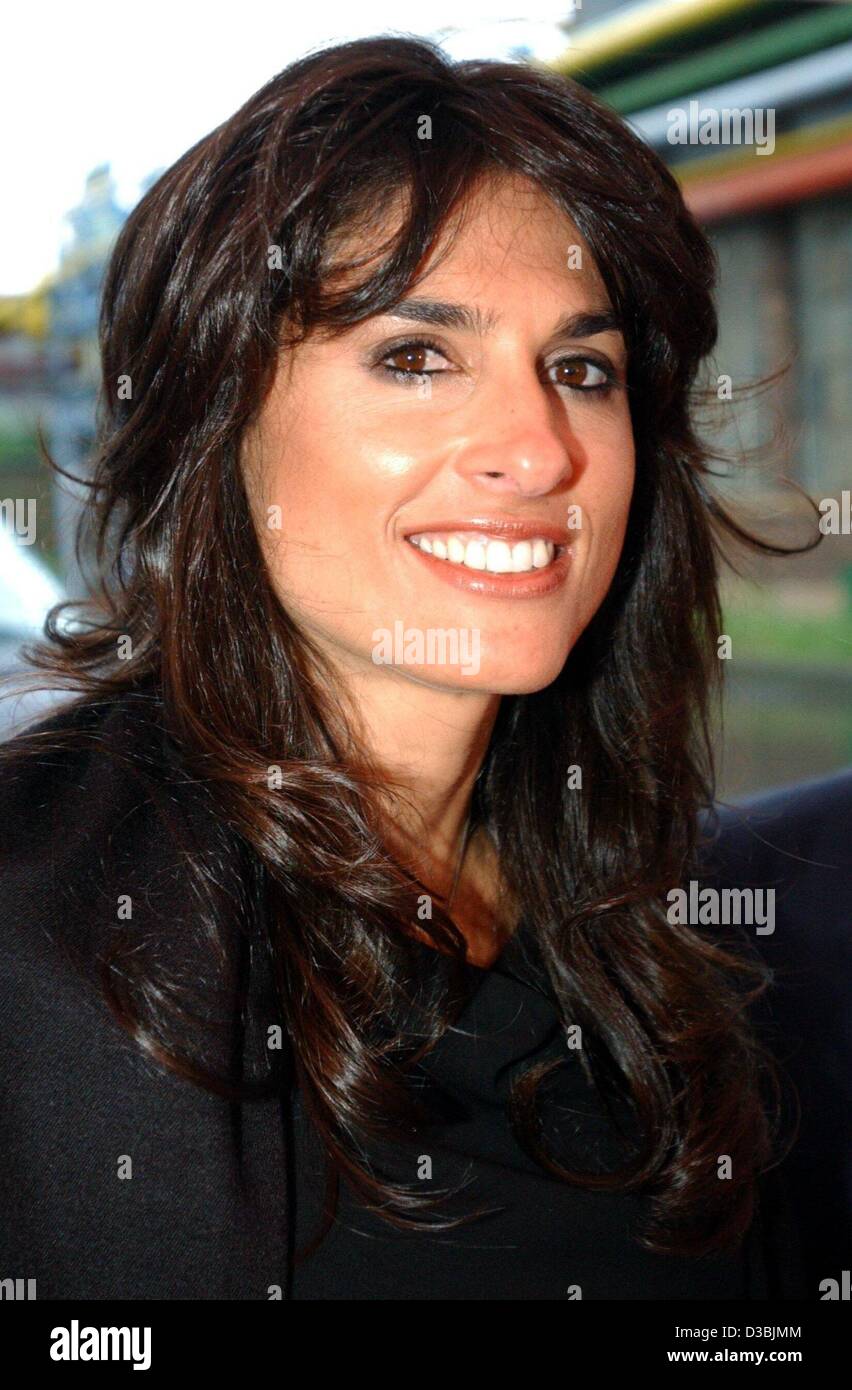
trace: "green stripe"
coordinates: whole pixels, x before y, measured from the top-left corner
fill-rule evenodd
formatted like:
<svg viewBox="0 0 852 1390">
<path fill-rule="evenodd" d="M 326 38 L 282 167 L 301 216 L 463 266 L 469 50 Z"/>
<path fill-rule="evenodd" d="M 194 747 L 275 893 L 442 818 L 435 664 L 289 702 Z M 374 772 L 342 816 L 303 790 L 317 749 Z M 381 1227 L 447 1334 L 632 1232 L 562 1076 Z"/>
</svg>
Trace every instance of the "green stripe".
<svg viewBox="0 0 852 1390">
<path fill-rule="evenodd" d="M 672 98 L 696 92 L 721 82 L 744 76 L 824 48 L 852 37 L 852 5 L 842 5 L 832 9 L 798 18 L 748 37 L 736 43 L 728 43 L 672 64 L 636 79 L 602 88 L 597 94 L 620 113 L 628 113 L 654 106 Z"/>
</svg>

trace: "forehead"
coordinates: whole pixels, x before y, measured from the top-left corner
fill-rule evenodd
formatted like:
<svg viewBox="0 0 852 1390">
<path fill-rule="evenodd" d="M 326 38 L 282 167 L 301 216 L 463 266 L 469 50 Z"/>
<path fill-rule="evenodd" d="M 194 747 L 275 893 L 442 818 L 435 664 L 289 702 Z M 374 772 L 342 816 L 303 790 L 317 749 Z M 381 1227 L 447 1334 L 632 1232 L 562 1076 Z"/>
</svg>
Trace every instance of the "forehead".
<svg viewBox="0 0 852 1390">
<path fill-rule="evenodd" d="M 486 182 L 464 207 L 435 249 L 436 275 L 440 272 L 509 276 L 521 272 L 558 276 L 576 275 L 576 263 L 579 258 L 579 274 L 589 279 L 598 275 L 590 249 L 570 216 L 538 185 L 517 176 Z"/>
<path fill-rule="evenodd" d="M 486 299 L 491 294 L 527 296 L 538 291 L 554 293 L 578 303 L 588 299 L 601 304 L 609 301 L 591 249 L 571 218 L 540 185 L 522 176 L 508 173 L 485 176 L 448 219 L 421 268 L 414 293 L 436 294 L 439 288 L 460 298 L 463 284 L 465 296 Z M 395 192 L 380 213 L 374 210 L 367 223 L 341 231 L 327 250 L 326 273 L 341 288 L 365 276 L 382 261 L 407 211 L 406 194 Z M 365 254 L 365 244 L 375 249 Z"/>
</svg>

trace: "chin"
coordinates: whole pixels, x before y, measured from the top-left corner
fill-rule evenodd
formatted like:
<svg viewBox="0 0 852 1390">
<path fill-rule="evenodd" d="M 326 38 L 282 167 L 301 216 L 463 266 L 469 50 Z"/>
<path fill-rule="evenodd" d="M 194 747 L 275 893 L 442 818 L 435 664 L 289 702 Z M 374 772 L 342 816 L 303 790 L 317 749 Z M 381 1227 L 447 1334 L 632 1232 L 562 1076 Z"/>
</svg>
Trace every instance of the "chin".
<svg viewBox="0 0 852 1390">
<path fill-rule="evenodd" d="M 574 643 L 563 634 L 546 644 L 541 641 L 533 642 L 528 639 L 535 634 L 525 633 L 522 638 L 491 644 L 483 643 L 480 671 L 475 679 L 479 688 L 497 694 L 530 694 L 545 689 L 557 679 L 564 667 Z"/>
<path fill-rule="evenodd" d="M 545 689 L 559 676 L 567 658 L 567 652 L 549 659 L 533 659 L 522 661 L 515 652 L 504 659 L 483 658 L 477 670 L 470 669 L 466 672 L 457 669 L 437 668 L 428 672 L 406 672 L 417 682 L 468 693 L 473 692 L 498 696 L 530 694 Z"/>
<path fill-rule="evenodd" d="M 534 693 L 547 688 L 559 675 L 564 665 L 563 662 L 533 670 L 520 670 L 516 667 L 510 671 L 505 671 L 495 675 L 482 686 L 491 693 L 497 695 L 522 695 Z"/>
</svg>

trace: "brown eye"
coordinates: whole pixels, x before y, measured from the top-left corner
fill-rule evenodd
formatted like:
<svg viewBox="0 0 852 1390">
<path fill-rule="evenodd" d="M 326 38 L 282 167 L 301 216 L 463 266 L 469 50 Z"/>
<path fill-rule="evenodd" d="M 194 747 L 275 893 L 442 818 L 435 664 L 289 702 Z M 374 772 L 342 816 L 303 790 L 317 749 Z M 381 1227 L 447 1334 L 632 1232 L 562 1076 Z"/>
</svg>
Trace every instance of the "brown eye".
<svg viewBox="0 0 852 1390">
<path fill-rule="evenodd" d="M 566 362 L 556 364 L 557 384 L 578 386 L 585 384 L 588 371 L 586 362 Z"/>
<path fill-rule="evenodd" d="M 448 368 L 440 366 L 440 362 L 446 363 L 447 359 L 443 350 L 436 343 L 419 339 L 398 343 L 377 360 L 377 367 L 398 383 L 415 385 L 422 384 L 424 378 L 442 375 Z M 438 361 L 439 365 L 426 366 L 430 356 Z"/>
<path fill-rule="evenodd" d="M 589 359 L 575 358 L 566 358 L 554 363 L 550 370 L 557 374 L 554 384 L 572 389 L 588 392 L 607 389 L 612 383 L 612 378 L 606 369 Z"/>
<path fill-rule="evenodd" d="M 392 369 L 418 374 L 422 374 L 425 368 L 425 362 L 429 349 L 421 345 L 413 345 L 394 349 L 384 360 L 389 363 Z"/>
</svg>

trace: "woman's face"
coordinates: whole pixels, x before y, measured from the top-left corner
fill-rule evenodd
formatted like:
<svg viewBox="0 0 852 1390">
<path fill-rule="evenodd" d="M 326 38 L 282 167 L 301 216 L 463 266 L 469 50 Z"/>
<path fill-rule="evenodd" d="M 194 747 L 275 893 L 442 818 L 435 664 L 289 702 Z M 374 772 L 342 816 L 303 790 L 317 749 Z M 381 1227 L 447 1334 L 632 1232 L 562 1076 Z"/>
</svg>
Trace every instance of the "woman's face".
<svg viewBox="0 0 852 1390">
<path fill-rule="evenodd" d="M 534 184 L 513 178 L 487 184 L 449 252 L 393 311 L 372 317 L 335 338 L 314 335 L 285 355 L 255 428 L 243 440 L 245 475 L 255 521 L 276 591 L 287 610 L 339 667 L 448 688 L 500 694 L 533 692 L 551 684 L 608 590 L 622 549 L 634 477 L 634 447 L 626 387 L 626 350 L 590 253 L 576 229 Z"/>
</svg>

